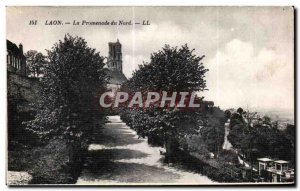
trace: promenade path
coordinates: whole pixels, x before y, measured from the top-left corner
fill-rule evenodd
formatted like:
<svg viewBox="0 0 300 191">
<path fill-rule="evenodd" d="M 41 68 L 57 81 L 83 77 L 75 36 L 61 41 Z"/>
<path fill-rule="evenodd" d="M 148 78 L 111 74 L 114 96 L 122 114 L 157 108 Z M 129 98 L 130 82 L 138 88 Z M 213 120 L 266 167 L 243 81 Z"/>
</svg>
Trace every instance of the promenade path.
<svg viewBox="0 0 300 191">
<path fill-rule="evenodd" d="M 99 132 L 95 132 L 95 140 L 89 147 L 89 153 L 80 176 L 76 183 L 79 185 L 103 185 L 112 184 L 116 185 L 133 184 L 156 184 L 160 185 L 165 184 L 209 184 L 213 183 L 208 177 L 181 169 L 177 167 L 171 167 L 164 163 L 163 162 L 163 157 L 159 152 L 164 149 L 160 147 L 154 147 L 147 144 L 147 139 L 138 138 L 135 131 L 129 128 L 126 124 L 121 121 L 119 116 L 109 116 L 109 123 L 106 124 L 104 128 L 99 128 Z"/>
</svg>

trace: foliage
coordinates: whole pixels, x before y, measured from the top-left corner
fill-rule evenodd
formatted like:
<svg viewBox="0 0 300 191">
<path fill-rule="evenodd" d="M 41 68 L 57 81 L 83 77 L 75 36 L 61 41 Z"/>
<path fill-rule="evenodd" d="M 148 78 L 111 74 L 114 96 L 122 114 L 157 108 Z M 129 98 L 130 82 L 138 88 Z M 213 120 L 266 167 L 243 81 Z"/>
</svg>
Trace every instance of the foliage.
<svg viewBox="0 0 300 191">
<path fill-rule="evenodd" d="M 38 101 L 34 106 L 37 112 L 34 119 L 26 123 L 28 130 L 39 138 L 40 142 L 47 146 L 38 149 L 32 154 L 38 158 L 32 172 L 33 176 L 32 183 L 54 183 L 58 184 L 63 183 L 74 183 L 79 174 L 82 163 L 82 159 L 87 149 L 89 137 L 92 132 L 94 127 L 101 125 L 105 120 L 104 113 L 99 111 L 98 106 L 98 98 L 102 92 L 106 91 L 107 77 L 107 73 L 103 62 L 104 58 L 94 49 L 88 47 L 86 42 L 83 38 L 66 35 L 63 40 L 55 44 L 52 49 L 47 51 L 49 64 L 46 64 L 43 70 L 43 75 L 40 80 L 41 88 Z"/>
<path fill-rule="evenodd" d="M 21 146 L 19 144 L 17 149 L 8 152 L 8 170 L 13 171 L 25 171 L 30 173 L 34 177 L 29 184 L 59 184 L 74 183 L 79 175 L 80 169 L 80 165 L 74 166 L 71 168 L 69 165 L 69 152 L 68 145 L 66 140 L 58 139 L 51 139 L 47 144 L 30 147 L 25 145 Z"/>
<path fill-rule="evenodd" d="M 209 158 L 211 152 L 212 153 L 213 153 L 215 158 L 219 158 L 220 153 L 222 150 L 222 145 L 224 141 L 224 135 L 225 131 L 224 126 L 225 121 L 224 112 L 221 110 L 217 108 L 211 108 L 204 114 L 206 121 L 207 119 L 207 124 L 200 129 L 198 134 L 197 134 L 190 136 L 185 136 L 180 142 L 183 148 L 189 152 L 198 153 L 196 154 L 204 157 Z"/>
<path fill-rule="evenodd" d="M 222 156 L 218 159 L 221 161 L 225 163 L 228 162 L 235 164 L 239 163 L 238 162 L 238 156 L 234 151 L 228 150 L 222 150 L 220 154 Z"/>
<path fill-rule="evenodd" d="M 25 53 L 26 61 L 26 69 L 28 72 L 28 74 L 34 77 L 40 77 L 40 75 L 44 73 L 44 69 L 47 63 L 46 58 L 43 54 L 34 50 L 30 50 Z"/>
<path fill-rule="evenodd" d="M 229 110 L 225 110 L 224 114 L 226 119 L 230 119 L 231 115 L 231 111 Z"/>
<path fill-rule="evenodd" d="M 189 152 L 193 153 L 197 153 L 199 155 L 204 157 L 205 158 L 209 158 L 209 151 L 205 142 L 199 135 L 192 135 L 190 138 L 185 141 L 186 145 L 186 150 Z"/>
<path fill-rule="evenodd" d="M 144 94 L 150 91 L 160 92 L 165 91 L 169 92 L 180 91 L 192 92 L 193 91 L 202 91 L 206 89 L 205 73 L 209 70 L 205 69 L 201 61 L 205 56 L 199 57 L 193 54 L 194 50 L 190 50 L 187 45 L 185 45 L 179 48 L 166 45 L 162 48 L 163 49 L 151 54 L 150 62 L 139 66 L 141 68 L 133 73 L 133 77 L 124 84 L 122 88 L 135 92 L 139 91 Z M 176 108 L 162 108 L 155 106 L 151 108 L 144 108 L 124 109 L 121 115 L 122 119 L 131 125 L 141 137 L 149 136 L 147 137 L 155 136 L 158 142 L 164 142 L 167 148 L 167 155 L 178 146 L 180 139 L 188 135 L 198 134 L 200 128 L 206 125 L 206 121 L 201 112 L 197 110 L 191 111 L 183 111 Z M 173 148 L 168 149 L 168 145 Z M 199 98 L 200 100 L 204 98 Z"/>
<path fill-rule="evenodd" d="M 231 115 L 231 121 L 230 125 L 231 129 L 228 138 L 235 148 L 239 149 L 244 154 L 250 159 L 255 160 L 259 157 L 266 157 L 266 156 L 277 159 L 292 160 L 293 156 L 292 151 L 293 147 L 289 139 L 288 140 L 283 131 L 277 129 L 278 123 L 274 122 L 273 123 L 269 117 L 265 116 L 261 118 L 257 115 L 250 120 L 249 119 L 245 120 L 245 115 L 249 116 L 249 113 L 235 113 Z"/>
<path fill-rule="evenodd" d="M 295 125 L 289 124 L 287 124 L 286 129 L 285 128 L 284 133 L 286 136 L 290 141 L 293 146 L 295 143 Z"/>
<path fill-rule="evenodd" d="M 241 116 L 244 111 L 241 107 L 237 109 L 237 114 L 238 112 Z"/>
<path fill-rule="evenodd" d="M 140 69 L 134 72 L 132 78 L 128 81 L 127 85 L 132 91 L 145 90 L 152 90 L 156 91 L 160 90 L 169 91 L 202 91 L 206 89 L 205 73 L 209 70 L 204 68 L 203 63 L 200 62 L 205 56 L 199 57 L 193 54 L 194 50 L 190 50 L 187 45 L 185 45 L 178 49 L 177 47 L 170 47 L 169 45 L 165 45 L 162 49 L 155 53 L 151 54 L 151 59 L 150 63 L 146 63 L 142 65 L 140 65 Z"/>
<path fill-rule="evenodd" d="M 240 173 L 237 173 L 235 172 L 240 170 L 238 169 L 231 169 L 234 167 L 227 165 L 225 165 L 220 168 L 217 169 L 210 166 L 204 166 L 203 169 L 203 174 L 207 175 L 207 176 L 213 180 L 220 182 L 227 182 L 225 183 L 234 182 L 241 182 Z"/>
<path fill-rule="evenodd" d="M 88 47 L 86 42 L 83 38 L 66 35 L 63 40 L 56 43 L 48 53 L 48 59 L 50 63 L 44 68 L 44 75 L 41 81 L 42 89 L 39 96 L 39 101 L 36 105 L 38 111 L 35 119 L 27 124 L 29 129 L 38 134 L 43 140 L 54 136 L 64 137 L 70 140 L 82 139 L 86 132 L 93 126 L 93 122 L 97 112 L 97 97 L 106 87 L 106 81 L 107 79 L 103 61 L 104 59 L 95 50 Z"/>
<path fill-rule="evenodd" d="M 20 145 L 20 144 L 16 147 L 19 149 L 12 150 L 8 150 L 8 159 L 10 160 L 7 160 L 8 164 L 7 167 L 9 171 L 28 171 L 34 166 L 36 162 L 35 160 L 36 160 L 33 156 L 32 151 L 34 147 L 29 147 L 26 145 Z"/>
<path fill-rule="evenodd" d="M 214 153 L 218 155 L 222 147 L 224 140 L 225 128 L 224 130 L 225 117 L 224 112 L 221 110 L 217 108 L 212 108 L 211 111 L 213 112 L 207 112 L 206 116 L 207 120 L 207 125 L 203 127 L 200 131 L 201 138 L 204 142 L 209 151 Z"/>
<path fill-rule="evenodd" d="M 25 125 L 21 123 L 25 121 L 31 121 L 34 117 L 34 113 L 33 109 L 30 104 L 36 100 L 34 95 L 37 90 L 38 92 L 38 88 L 36 85 L 36 79 L 31 78 L 21 77 L 16 74 L 8 73 L 7 80 L 7 115 L 8 121 L 7 119 L 8 130 L 7 128 L 8 136 L 8 150 L 14 150 L 22 145 L 32 145 L 36 144 L 37 137 L 27 130 Z"/>
<path fill-rule="evenodd" d="M 68 144 L 66 140 L 56 139 L 52 139 L 46 146 L 40 147 L 33 149 L 32 158 L 35 163 L 30 170 L 30 173 L 34 176 L 30 183 L 33 184 L 64 184 L 69 183 L 67 184 L 75 183 L 76 179 L 79 175 L 80 170 L 76 169 L 77 173 L 72 172 L 76 171 L 68 166 L 69 160 L 69 155 Z M 77 168 L 81 168 L 78 165 Z"/>
</svg>

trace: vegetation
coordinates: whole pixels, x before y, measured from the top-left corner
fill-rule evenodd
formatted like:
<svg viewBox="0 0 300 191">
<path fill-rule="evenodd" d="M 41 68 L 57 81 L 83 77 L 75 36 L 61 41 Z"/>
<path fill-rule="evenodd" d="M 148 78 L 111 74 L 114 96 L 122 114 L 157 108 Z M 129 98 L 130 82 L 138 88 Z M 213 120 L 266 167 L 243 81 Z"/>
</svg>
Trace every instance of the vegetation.
<svg viewBox="0 0 300 191">
<path fill-rule="evenodd" d="M 293 141 L 292 137 L 294 137 L 290 125 L 288 127 L 285 131 L 279 130 L 278 126 L 278 122 L 272 122 L 270 118 L 266 116 L 262 117 L 259 116 L 255 113 L 245 112 L 240 108 L 237 112 L 232 114 L 231 117 L 230 127 L 231 129 L 228 138 L 235 148 L 238 149 L 252 164 L 258 157 L 268 157 L 276 159 L 288 160 L 294 162 L 294 150 Z"/>
<path fill-rule="evenodd" d="M 56 43 L 48 53 L 47 59 L 49 64 L 44 65 L 42 78 L 40 80 L 41 89 L 39 92 L 37 103 L 33 104 L 36 110 L 36 114 L 33 120 L 26 122 L 26 130 L 32 135 L 36 137 L 40 146 L 36 147 L 32 147 L 31 151 L 36 158 L 35 163 L 32 167 L 33 180 L 32 183 L 73 183 L 80 170 L 83 156 L 86 151 L 90 134 L 95 126 L 103 124 L 105 120 L 104 113 L 98 110 L 98 98 L 100 94 L 106 90 L 107 79 L 106 72 L 104 68 L 103 57 L 98 54 L 95 50 L 88 47 L 86 42 L 83 38 L 66 35 L 63 40 Z M 43 60 L 40 54 L 33 51 L 29 54 L 33 59 Z M 32 69 L 35 76 L 40 75 L 42 70 Z"/>
<path fill-rule="evenodd" d="M 106 89 L 106 73 L 104 67 L 103 59 L 95 50 L 88 47 L 83 38 L 66 35 L 64 40 L 54 45 L 52 49 L 48 51 L 48 57 L 50 64 L 45 67 L 45 73 L 41 81 L 42 89 L 39 96 L 41 98 L 36 106 L 38 112 L 34 120 L 28 123 L 28 128 L 40 136 L 44 140 L 53 136 L 63 137 L 69 140 L 81 139 L 92 125 L 94 117 L 98 114 L 97 109 L 98 102 L 97 96 Z"/>
<path fill-rule="evenodd" d="M 207 120 L 207 124 L 201 128 L 198 134 L 188 137 L 181 141 L 183 148 L 189 152 L 196 153 L 203 156 L 206 160 L 210 158 L 210 153 L 213 153 L 215 158 L 218 158 L 221 154 L 222 156 L 222 145 L 224 141 L 224 125 L 225 121 L 224 112 L 218 108 L 214 107 L 212 108 L 206 109 L 206 112 L 204 112 L 205 117 Z"/>
<path fill-rule="evenodd" d="M 95 127 L 105 123 L 105 112 L 98 110 L 98 97 L 106 90 L 107 78 L 102 56 L 93 49 L 89 48 L 85 40 L 79 37 L 73 37 L 67 34 L 64 39 L 55 44 L 52 49 L 47 51 L 47 57 L 36 51 L 30 51 L 26 53 L 30 74 L 35 77 L 41 77 L 40 81 L 41 89 L 34 107 L 36 111 L 35 116 L 25 114 L 24 118 L 15 118 L 18 105 L 26 101 L 19 93 L 12 95 L 8 93 L 9 131 L 9 149 L 12 151 L 16 143 L 21 150 L 9 153 L 9 170 L 28 170 L 33 176 L 32 183 L 54 184 L 74 183 L 80 171 L 83 156 L 86 152 L 91 133 Z M 223 151 L 222 146 L 224 138 L 224 123 L 230 118 L 230 132 L 228 138 L 239 155 L 250 161 L 251 167 L 258 157 L 268 157 L 288 160 L 294 162 L 295 132 L 293 125 L 288 125 L 284 131 L 278 130 L 279 122 L 272 122 L 270 118 L 265 116 L 261 118 L 255 113 L 247 112 L 240 108 L 235 112 L 228 110 L 224 112 L 218 108 L 212 106 L 201 97 L 197 97 L 196 102 L 203 104 L 204 108 L 185 110 L 174 107 L 161 107 L 154 104 L 147 108 L 134 107 L 130 108 L 117 108 L 121 118 L 142 137 L 147 137 L 150 144 L 166 147 L 165 160 L 170 163 L 178 162 L 219 182 L 238 182 L 244 180 L 251 181 L 253 177 L 242 177 L 243 169 L 239 163 L 237 154 L 232 151 Z M 204 56 L 199 57 L 185 45 L 179 48 L 166 45 L 162 49 L 152 54 L 149 63 L 144 63 L 122 87 L 122 90 L 129 90 L 133 92 L 142 92 L 143 96 L 148 92 L 200 92 L 206 90 L 205 74 L 208 70 L 204 67 L 202 61 Z M 29 141 L 23 139 L 20 134 L 24 135 L 34 143 L 29 145 Z M 10 127 L 18 127 L 26 125 L 26 129 Z M 28 119 L 25 124 L 20 123 Z"/>
<path fill-rule="evenodd" d="M 140 69 L 134 72 L 133 76 L 123 87 L 123 89 L 129 89 L 130 91 L 146 93 L 150 91 L 160 92 L 164 91 L 171 92 L 182 92 L 203 91 L 206 87 L 206 82 L 204 78 L 207 71 L 201 62 L 204 57 L 205 56 L 199 57 L 193 54 L 193 50 L 190 50 L 187 45 L 185 45 L 179 48 L 167 45 L 157 52 L 151 54 L 151 61 L 140 66 Z M 189 111 L 185 111 L 174 108 L 162 108 L 154 104 L 151 108 L 136 108 L 129 110 L 125 108 L 121 117 L 135 129 L 139 135 L 143 137 L 147 136 L 153 143 L 164 144 L 166 148 L 166 162 L 172 162 L 176 156 L 176 152 L 179 147 L 179 141 L 189 135 L 198 134 L 201 127 L 205 126 L 207 121 L 199 110 Z M 204 98 L 198 98 L 198 100 L 202 100 Z"/>
<path fill-rule="evenodd" d="M 46 58 L 43 54 L 34 50 L 30 50 L 25 53 L 26 61 L 26 69 L 29 76 L 36 77 L 40 77 L 44 72 L 44 68 L 45 68 L 47 63 Z"/>
</svg>

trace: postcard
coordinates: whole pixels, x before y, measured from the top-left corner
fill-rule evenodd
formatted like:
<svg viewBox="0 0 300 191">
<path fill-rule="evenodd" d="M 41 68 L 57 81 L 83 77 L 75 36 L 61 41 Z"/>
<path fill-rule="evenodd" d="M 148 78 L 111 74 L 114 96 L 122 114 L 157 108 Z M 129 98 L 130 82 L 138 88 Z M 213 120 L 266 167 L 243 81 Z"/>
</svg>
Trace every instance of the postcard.
<svg viewBox="0 0 300 191">
<path fill-rule="evenodd" d="M 142 7 L 66 6 L 7 6 L 6 11 L 7 121 L 7 186 L 41 185 L 104 186 L 126 186 L 195 185 L 199 186 L 256 185 L 295 185 L 295 97 L 294 7 L 198 6 L 172 7 L 146 6 Z"/>
</svg>

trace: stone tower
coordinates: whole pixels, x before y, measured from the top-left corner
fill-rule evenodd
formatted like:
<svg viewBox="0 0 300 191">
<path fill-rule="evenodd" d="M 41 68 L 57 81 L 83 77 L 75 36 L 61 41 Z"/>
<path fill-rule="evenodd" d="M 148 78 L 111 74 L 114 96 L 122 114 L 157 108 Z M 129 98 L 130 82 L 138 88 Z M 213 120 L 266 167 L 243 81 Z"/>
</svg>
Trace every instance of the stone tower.
<svg viewBox="0 0 300 191">
<path fill-rule="evenodd" d="M 122 72 L 122 53 L 121 48 L 122 46 L 118 39 L 117 38 L 117 42 L 109 42 L 109 49 L 108 64 L 108 68 L 111 70 L 116 70 Z"/>
</svg>

